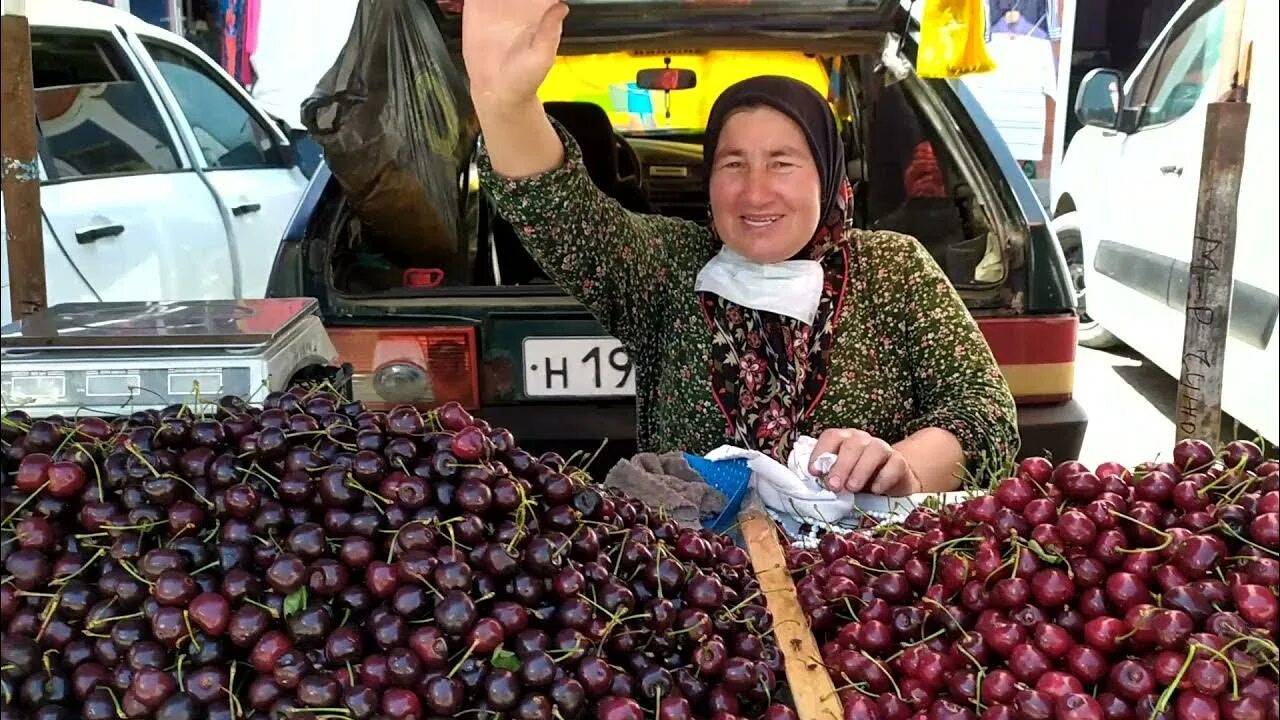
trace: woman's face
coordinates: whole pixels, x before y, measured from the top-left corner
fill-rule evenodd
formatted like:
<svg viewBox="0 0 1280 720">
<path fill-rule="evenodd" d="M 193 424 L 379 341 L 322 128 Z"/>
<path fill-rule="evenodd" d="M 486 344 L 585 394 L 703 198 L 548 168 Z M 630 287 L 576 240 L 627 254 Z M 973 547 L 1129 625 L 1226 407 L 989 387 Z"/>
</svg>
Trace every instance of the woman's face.
<svg viewBox="0 0 1280 720">
<path fill-rule="evenodd" d="M 729 248 L 750 260 L 761 263 L 781 262 L 792 258 L 808 244 L 818 225 L 822 202 L 820 174 L 801 128 L 786 115 L 769 107 L 753 107 L 733 113 L 722 128 L 713 160 L 709 188 L 712 217 L 718 235 Z"/>
</svg>

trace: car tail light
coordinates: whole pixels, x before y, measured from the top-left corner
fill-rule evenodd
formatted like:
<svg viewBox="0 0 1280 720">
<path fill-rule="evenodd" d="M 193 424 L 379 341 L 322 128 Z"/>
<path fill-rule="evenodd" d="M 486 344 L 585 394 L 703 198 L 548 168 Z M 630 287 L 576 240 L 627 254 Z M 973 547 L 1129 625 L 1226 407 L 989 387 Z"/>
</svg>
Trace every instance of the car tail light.
<svg viewBox="0 0 1280 720">
<path fill-rule="evenodd" d="M 1046 404 L 1070 400 L 1073 395 L 1078 320 L 1075 315 L 1053 315 L 1009 318 L 979 318 L 978 323 L 1004 375 L 1017 402 L 1021 404 Z"/>
<path fill-rule="evenodd" d="M 413 404 L 425 409 L 450 401 L 456 401 L 471 409 L 479 405 L 478 355 L 475 328 L 329 328 L 328 332 L 342 361 L 353 364 L 353 399 L 364 401 L 372 409 L 387 409 L 402 404 Z"/>
</svg>

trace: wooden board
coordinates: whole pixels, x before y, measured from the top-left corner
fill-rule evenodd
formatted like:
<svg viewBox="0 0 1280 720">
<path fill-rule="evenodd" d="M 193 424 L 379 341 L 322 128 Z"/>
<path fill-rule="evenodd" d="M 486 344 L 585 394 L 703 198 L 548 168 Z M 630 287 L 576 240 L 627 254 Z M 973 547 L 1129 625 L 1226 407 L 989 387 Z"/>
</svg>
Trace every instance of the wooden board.
<svg viewBox="0 0 1280 720">
<path fill-rule="evenodd" d="M 784 658 L 786 676 L 799 720 L 843 720 L 843 711 L 833 683 L 821 659 L 817 644 L 799 603 L 794 584 L 787 569 L 784 551 L 774 523 L 761 508 L 753 494 L 744 503 L 744 508 L 739 515 L 740 527 L 767 606 L 772 615 L 774 632 Z"/>
</svg>

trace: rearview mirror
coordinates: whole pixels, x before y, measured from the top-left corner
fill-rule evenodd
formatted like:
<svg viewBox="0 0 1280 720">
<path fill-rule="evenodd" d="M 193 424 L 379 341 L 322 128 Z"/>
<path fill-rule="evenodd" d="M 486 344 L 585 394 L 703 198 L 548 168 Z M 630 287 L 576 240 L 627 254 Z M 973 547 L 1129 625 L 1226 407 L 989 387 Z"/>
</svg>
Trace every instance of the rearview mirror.
<svg viewBox="0 0 1280 720">
<path fill-rule="evenodd" d="M 1088 72 L 1081 81 L 1075 101 L 1075 113 L 1079 121 L 1084 125 L 1112 129 L 1116 127 L 1122 101 L 1123 85 L 1121 77 L 1117 71 L 1103 68 L 1098 68 Z"/>
<path fill-rule="evenodd" d="M 667 68 L 651 68 L 638 71 L 636 77 L 636 85 L 642 89 L 667 91 L 695 88 L 697 80 L 694 70 L 673 68 Z"/>
</svg>

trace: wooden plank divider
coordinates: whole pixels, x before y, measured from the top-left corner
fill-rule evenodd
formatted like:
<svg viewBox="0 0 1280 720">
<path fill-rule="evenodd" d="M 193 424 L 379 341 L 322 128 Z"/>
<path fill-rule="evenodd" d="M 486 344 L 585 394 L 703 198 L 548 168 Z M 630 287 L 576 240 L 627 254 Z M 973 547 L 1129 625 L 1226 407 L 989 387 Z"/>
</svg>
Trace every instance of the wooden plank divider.
<svg viewBox="0 0 1280 720">
<path fill-rule="evenodd" d="M 773 628 L 779 648 L 783 654 L 786 678 L 799 720 L 843 720 L 843 711 L 833 683 L 822 661 L 816 641 L 798 600 L 797 593 L 786 564 L 785 554 L 774 522 L 764 511 L 753 492 L 744 502 L 743 510 L 739 514 L 740 526 L 757 579 L 773 619 Z"/>
</svg>

